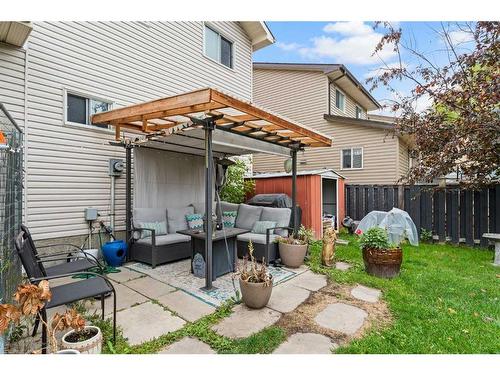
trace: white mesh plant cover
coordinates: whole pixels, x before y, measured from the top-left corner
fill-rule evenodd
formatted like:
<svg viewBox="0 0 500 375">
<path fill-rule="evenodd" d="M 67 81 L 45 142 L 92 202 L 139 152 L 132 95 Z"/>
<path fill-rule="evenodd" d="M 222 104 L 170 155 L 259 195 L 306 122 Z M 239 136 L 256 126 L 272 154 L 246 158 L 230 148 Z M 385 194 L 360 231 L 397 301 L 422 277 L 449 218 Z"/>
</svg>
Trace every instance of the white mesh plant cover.
<svg viewBox="0 0 500 375">
<path fill-rule="evenodd" d="M 418 246 L 418 233 L 414 223 L 407 212 L 394 207 L 393 209 L 388 212 L 380 211 L 372 211 L 365 216 L 360 222 L 356 230 L 356 234 L 361 235 L 369 229 L 376 226 L 377 226 L 387 230 L 389 241 L 390 242 L 398 246 L 406 237 L 411 245 Z"/>
</svg>

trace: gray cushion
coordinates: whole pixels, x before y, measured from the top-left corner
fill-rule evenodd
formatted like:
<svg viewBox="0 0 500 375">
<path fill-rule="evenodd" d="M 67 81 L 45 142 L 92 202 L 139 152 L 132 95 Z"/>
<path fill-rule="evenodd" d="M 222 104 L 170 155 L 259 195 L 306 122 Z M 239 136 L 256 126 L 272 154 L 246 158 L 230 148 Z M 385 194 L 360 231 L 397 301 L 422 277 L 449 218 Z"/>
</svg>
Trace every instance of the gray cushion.
<svg viewBox="0 0 500 375">
<path fill-rule="evenodd" d="M 277 227 L 284 227 L 289 226 L 290 222 L 291 213 L 291 209 L 287 208 L 278 208 L 264 207 L 261 216 L 260 221 L 275 221 Z M 287 230 L 275 230 L 275 234 L 282 236 L 287 236 L 288 232 Z"/>
<path fill-rule="evenodd" d="M 245 233 L 237 236 L 237 241 L 248 242 L 251 240 L 253 243 L 262 244 L 266 244 L 266 235 L 264 234 L 250 233 Z M 278 236 L 276 235 L 270 235 L 270 243 L 273 243 L 274 241 Z"/>
<path fill-rule="evenodd" d="M 200 213 L 204 215 L 205 211 L 205 202 L 203 201 L 201 202 L 194 202 L 191 204 L 194 208 L 194 213 Z M 214 200 L 212 207 L 213 214 L 214 212 L 215 214 L 215 209 L 216 203 Z"/>
<path fill-rule="evenodd" d="M 133 223 L 135 227 L 140 227 L 140 223 L 147 222 L 163 222 L 167 220 L 167 213 L 165 208 L 133 208 Z"/>
<path fill-rule="evenodd" d="M 239 204 L 232 203 L 223 201 L 221 201 L 221 208 L 222 212 L 237 211 L 238 211 L 239 205 Z"/>
<path fill-rule="evenodd" d="M 155 239 L 155 244 L 158 246 L 172 244 L 176 243 L 189 242 L 191 238 L 190 236 L 174 233 L 176 234 L 168 234 L 160 236 L 156 236 Z M 150 244 L 151 244 L 151 237 L 149 237 L 138 240 L 137 243 Z"/>
<path fill-rule="evenodd" d="M 259 220 L 262 212 L 262 207 L 257 206 L 253 206 L 245 204 L 240 204 L 238 210 L 237 219 L 236 217 L 235 227 L 248 230 L 252 230 L 253 226 L 254 226 L 255 222 Z"/>
<path fill-rule="evenodd" d="M 179 230 L 184 230 L 188 229 L 188 224 L 186 219 L 186 215 L 194 214 L 194 208 L 191 204 L 190 206 L 178 207 L 167 207 L 168 230 L 169 234 L 175 234 Z"/>
</svg>

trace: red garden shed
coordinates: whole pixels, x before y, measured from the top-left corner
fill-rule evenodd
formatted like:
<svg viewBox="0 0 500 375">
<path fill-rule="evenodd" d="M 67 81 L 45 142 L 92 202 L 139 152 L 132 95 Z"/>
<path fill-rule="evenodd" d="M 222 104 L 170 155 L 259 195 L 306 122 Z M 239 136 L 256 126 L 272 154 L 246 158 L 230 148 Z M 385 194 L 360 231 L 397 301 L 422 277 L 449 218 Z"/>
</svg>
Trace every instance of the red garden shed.
<svg viewBox="0 0 500 375">
<path fill-rule="evenodd" d="M 323 230 L 323 221 L 329 221 L 333 219 L 334 224 L 337 230 L 345 215 L 344 194 L 344 177 L 340 175 L 332 169 L 322 169 L 320 170 L 297 171 L 297 201 L 302 210 L 302 224 L 313 229 L 317 237 L 322 236 Z M 261 173 L 250 177 L 255 180 L 255 194 L 285 193 L 291 197 L 292 181 L 291 173 Z"/>
</svg>

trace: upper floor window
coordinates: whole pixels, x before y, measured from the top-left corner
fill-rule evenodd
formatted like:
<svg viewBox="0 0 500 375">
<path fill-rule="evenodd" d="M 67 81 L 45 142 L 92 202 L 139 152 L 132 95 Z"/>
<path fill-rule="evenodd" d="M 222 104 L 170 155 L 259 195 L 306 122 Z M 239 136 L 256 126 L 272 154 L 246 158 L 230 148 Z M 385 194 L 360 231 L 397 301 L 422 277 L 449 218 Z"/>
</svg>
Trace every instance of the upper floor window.
<svg viewBox="0 0 500 375">
<path fill-rule="evenodd" d="M 363 109 L 358 106 L 356 106 L 356 112 L 355 114 L 357 119 L 361 119 L 364 118 L 364 113 Z"/>
<path fill-rule="evenodd" d="M 347 149 L 342 149 L 341 154 L 342 158 L 341 163 L 341 169 L 359 169 L 363 168 L 363 148 L 349 148 Z"/>
<path fill-rule="evenodd" d="M 345 95 L 337 89 L 336 88 L 335 99 L 335 103 L 336 107 L 342 111 L 345 111 Z"/>
<path fill-rule="evenodd" d="M 233 43 L 227 39 L 211 28 L 205 25 L 205 36 L 204 51 L 206 56 L 230 68 L 234 67 L 233 66 Z"/>
<path fill-rule="evenodd" d="M 95 126 L 103 128 L 108 128 L 108 125 L 92 125 L 90 119 L 91 115 L 98 113 L 107 111 L 111 109 L 111 102 L 108 102 L 90 97 L 70 93 L 66 93 L 66 122 Z"/>
</svg>

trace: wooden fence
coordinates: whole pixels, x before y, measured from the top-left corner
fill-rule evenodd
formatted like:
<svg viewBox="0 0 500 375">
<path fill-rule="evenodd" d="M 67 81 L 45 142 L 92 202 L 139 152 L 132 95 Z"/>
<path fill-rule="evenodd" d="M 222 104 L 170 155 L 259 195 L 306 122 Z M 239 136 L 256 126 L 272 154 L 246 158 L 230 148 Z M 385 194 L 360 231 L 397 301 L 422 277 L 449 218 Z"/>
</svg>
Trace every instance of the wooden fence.
<svg viewBox="0 0 500 375">
<path fill-rule="evenodd" d="M 483 233 L 489 232 L 500 233 L 500 219 L 497 215 L 500 211 L 500 185 L 495 186 L 478 191 L 465 190 L 454 187 L 450 187 L 434 190 L 435 186 L 423 185 L 408 186 L 388 185 L 345 185 L 345 201 L 346 215 L 356 220 L 360 220 L 368 213 L 373 210 L 388 211 L 394 207 L 407 211 L 412 218 L 420 234 L 421 229 L 431 230 L 435 238 L 441 241 L 449 241 L 455 243 L 464 242 L 469 245 L 487 246 L 488 241 L 482 237 Z"/>
</svg>

